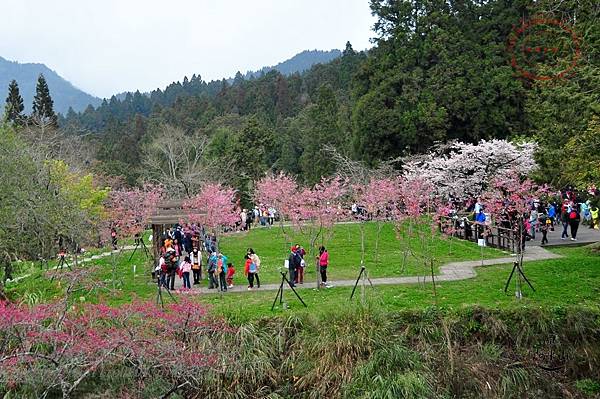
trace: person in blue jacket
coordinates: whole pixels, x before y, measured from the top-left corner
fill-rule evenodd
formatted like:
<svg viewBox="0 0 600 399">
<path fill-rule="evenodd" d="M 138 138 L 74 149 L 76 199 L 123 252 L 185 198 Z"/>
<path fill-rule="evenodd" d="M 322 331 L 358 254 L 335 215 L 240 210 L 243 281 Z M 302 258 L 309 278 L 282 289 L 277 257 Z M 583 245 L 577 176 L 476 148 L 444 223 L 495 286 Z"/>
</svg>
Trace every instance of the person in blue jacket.
<svg viewBox="0 0 600 399">
<path fill-rule="evenodd" d="M 551 222 L 551 226 L 554 226 L 554 223 L 556 215 L 556 208 L 554 204 L 550 204 L 549 208 L 548 209 L 548 214 L 547 212 L 548 217 Z"/>
<path fill-rule="evenodd" d="M 220 288 L 221 291 L 226 292 L 227 290 L 226 278 L 227 270 L 227 266 L 228 258 L 220 252 L 219 252 L 217 256 L 216 263 L 216 273 L 218 276 Z"/>
</svg>

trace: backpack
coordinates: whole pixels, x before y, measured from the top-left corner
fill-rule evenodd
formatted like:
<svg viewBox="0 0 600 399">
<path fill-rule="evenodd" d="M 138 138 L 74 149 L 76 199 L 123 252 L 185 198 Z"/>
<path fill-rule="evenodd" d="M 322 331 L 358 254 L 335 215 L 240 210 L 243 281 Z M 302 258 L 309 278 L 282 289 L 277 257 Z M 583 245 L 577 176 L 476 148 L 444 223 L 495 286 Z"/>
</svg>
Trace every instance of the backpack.
<svg viewBox="0 0 600 399">
<path fill-rule="evenodd" d="M 253 261 L 249 266 L 249 272 L 251 273 L 255 273 L 257 272 L 257 268 L 255 263 Z"/>
<path fill-rule="evenodd" d="M 167 253 L 164 259 L 165 259 L 165 261 L 162 267 L 163 271 L 165 272 L 169 272 L 169 273 L 175 270 L 175 262 L 173 262 L 172 257 L 170 253 Z"/>
<path fill-rule="evenodd" d="M 577 215 L 578 214 L 574 211 L 571 211 L 570 215 L 569 213 L 569 218 L 572 219 L 576 219 Z"/>
<path fill-rule="evenodd" d="M 222 258 L 217 260 L 217 269 L 216 267 L 217 274 L 221 274 L 223 271 L 223 262 Z"/>
</svg>

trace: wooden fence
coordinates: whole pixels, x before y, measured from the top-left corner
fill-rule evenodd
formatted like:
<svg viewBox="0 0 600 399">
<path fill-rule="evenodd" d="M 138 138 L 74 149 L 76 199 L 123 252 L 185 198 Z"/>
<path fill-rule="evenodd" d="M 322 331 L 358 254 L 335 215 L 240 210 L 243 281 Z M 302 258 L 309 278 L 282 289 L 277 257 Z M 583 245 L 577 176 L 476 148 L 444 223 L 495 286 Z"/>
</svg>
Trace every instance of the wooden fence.
<svg viewBox="0 0 600 399">
<path fill-rule="evenodd" d="M 511 229 L 493 225 L 489 225 L 471 221 L 460 217 L 442 217 L 439 226 L 442 233 L 451 235 L 455 237 L 475 242 L 478 242 L 478 239 L 484 239 L 487 247 L 488 246 L 516 253 L 519 249 L 517 234 Z"/>
</svg>

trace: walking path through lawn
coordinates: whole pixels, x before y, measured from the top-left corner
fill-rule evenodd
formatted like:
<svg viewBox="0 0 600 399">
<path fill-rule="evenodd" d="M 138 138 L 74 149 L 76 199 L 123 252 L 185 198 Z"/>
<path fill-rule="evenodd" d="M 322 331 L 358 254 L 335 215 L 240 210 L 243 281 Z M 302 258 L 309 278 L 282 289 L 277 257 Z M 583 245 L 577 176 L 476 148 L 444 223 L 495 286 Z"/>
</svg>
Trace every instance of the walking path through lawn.
<svg viewBox="0 0 600 399">
<path fill-rule="evenodd" d="M 516 260 L 515 256 L 501 258 L 455 262 L 448 263 L 440 267 L 439 274 L 435 275 L 435 282 L 464 280 L 476 277 L 475 267 L 504 264 L 509 264 Z M 431 282 L 431 275 L 426 276 L 418 276 L 375 278 L 371 279 L 372 285 L 387 285 L 410 284 Z M 540 246 L 530 246 L 525 249 L 524 261 L 533 261 L 560 258 L 561 256 L 548 251 Z M 192 290 L 185 294 L 217 294 L 219 291 L 215 289 L 209 290 L 206 286 L 205 280 L 201 286 L 193 286 Z M 79 263 L 86 263 L 106 257 L 110 256 L 112 252 L 107 252 L 81 259 Z M 344 287 L 353 286 L 357 280 L 341 280 L 331 281 L 332 285 L 338 287 Z M 260 290 L 279 290 L 279 284 L 265 284 L 261 286 Z M 235 286 L 229 289 L 230 292 L 246 292 L 247 288 L 245 284 Z M 316 288 L 316 282 L 309 282 L 296 286 L 302 289 L 312 289 Z M 135 246 L 126 246 L 121 249 L 114 251 L 114 253 L 133 250 Z M 176 279 L 176 287 L 179 291 L 182 285 L 182 279 Z M 28 277 L 30 275 L 25 275 L 12 280 L 15 282 Z"/>
<path fill-rule="evenodd" d="M 505 264 L 510 264 L 516 260 L 516 256 L 510 256 L 502 258 L 479 260 L 455 262 L 448 263 L 440 267 L 439 274 L 435 275 L 435 282 L 463 280 L 476 277 L 475 267 Z M 372 285 L 388 285 L 411 284 L 427 282 L 431 282 L 431 275 L 427 276 L 418 276 L 375 278 L 371 279 Z M 524 257 L 524 261 L 532 261 L 552 259 L 563 257 L 538 246 L 531 246 L 526 248 Z M 215 294 L 220 292 L 215 289 L 209 290 L 203 283 L 202 287 L 195 286 L 186 294 Z M 336 280 L 330 282 L 334 287 L 344 287 L 353 286 L 357 280 Z M 265 284 L 261 286 L 260 290 L 271 290 L 275 291 L 279 289 L 279 284 Z M 235 286 L 227 291 L 231 292 L 246 292 L 247 288 L 245 284 Z M 309 282 L 296 286 L 301 289 L 312 289 L 316 288 L 316 282 Z M 181 281 L 177 279 L 178 286 L 181 286 Z"/>
</svg>

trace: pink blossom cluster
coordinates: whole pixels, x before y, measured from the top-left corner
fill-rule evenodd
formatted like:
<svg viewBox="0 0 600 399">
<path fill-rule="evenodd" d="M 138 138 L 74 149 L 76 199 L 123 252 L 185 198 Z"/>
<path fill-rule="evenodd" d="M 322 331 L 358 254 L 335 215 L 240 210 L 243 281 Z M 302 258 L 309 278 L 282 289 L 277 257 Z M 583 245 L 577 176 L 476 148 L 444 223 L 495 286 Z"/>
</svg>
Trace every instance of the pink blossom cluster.
<svg viewBox="0 0 600 399">
<path fill-rule="evenodd" d="M 235 333 L 232 329 L 225 327 L 222 321 L 208 318 L 206 306 L 182 298 L 180 303 L 166 305 L 164 310 L 151 302 L 136 302 L 118 307 L 111 307 L 100 304 L 83 306 L 65 311 L 63 303 L 29 307 L 0 302 L 0 380 L 10 382 L 13 386 L 33 379 L 51 390 L 53 384 L 63 391 L 63 396 L 70 396 L 81 381 L 100 369 L 106 370 L 111 367 L 130 367 L 141 379 L 150 378 L 156 373 L 175 382 L 194 377 L 208 367 L 214 366 L 220 357 L 210 344 L 215 337 Z"/>
<path fill-rule="evenodd" d="M 311 223 L 326 227 L 332 226 L 337 221 L 342 220 L 347 217 L 347 205 L 344 200 L 348 192 L 348 183 L 339 177 L 324 178 L 317 184 L 312 187 L 300 187 L 295 180 L 286 174 L 281 174 L 274 176 L 267 176 L 256 183 L 255 200 L 262 205 L 274 207 L 283 219 L 289 221 L 296 226 L 301 226 L 306 223 Z"/>
<path fill-rule="evenodd" d="M 218 183 L 206 183 L 198 194 L 190 199 L 184 202 L 184 206 L 190 214 L 190 218 L 193 222 L 197 222 L 213 230 L 217 230 L 223 227 L 233 227 L 239 220 L 239 211 L 235 201 L 236 191 L 231 188 Z"/>
<path fill-rule="evenodd" d="M 108 218 L 110 226 L 116 228 L 120 234 L 127 237 L 132 236 L 143 231 L 146 227 L 149 219 L 156 210 L 158 203 L 164 198 L 165 194 L 163 187 L 158 185 L 146 184 L 141 188 L 122 189 L 111 191 L 107 200 Z"/>
</svg>

